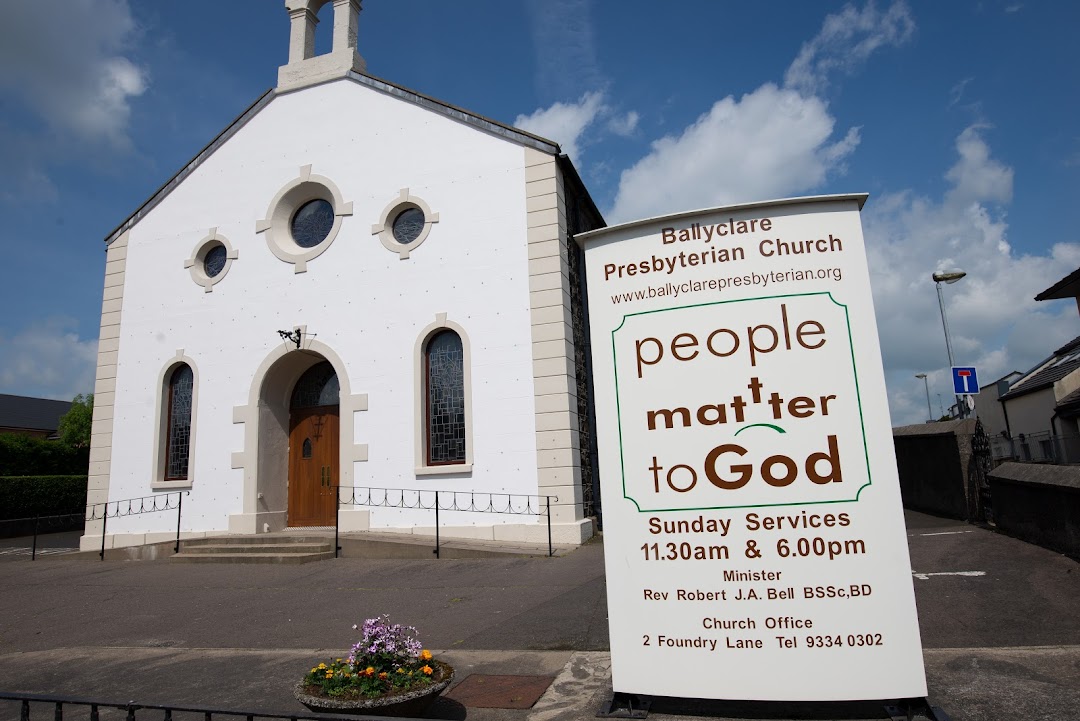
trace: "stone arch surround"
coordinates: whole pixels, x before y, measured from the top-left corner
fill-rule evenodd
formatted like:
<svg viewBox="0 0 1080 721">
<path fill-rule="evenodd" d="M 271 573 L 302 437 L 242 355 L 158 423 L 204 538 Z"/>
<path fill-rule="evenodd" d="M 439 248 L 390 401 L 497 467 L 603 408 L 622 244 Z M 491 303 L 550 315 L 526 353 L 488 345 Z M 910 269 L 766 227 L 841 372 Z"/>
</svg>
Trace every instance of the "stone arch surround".
<svg viewBox="0 0 1080 721">
<path fill-rule="evenodd" d="M 243 512 L 229 516 L 229 532 L 251 534 L 284 529 L 287 522 L 289 400 L 295 383 L 308 368 L 324 360 L 330 362 L 337 374 L 340 386 L 340 486 L 353 486 L 353 463 L 368 460 L 368 445 L 354 443 L 354 413 L 368 410 L 368 394 L 352 394 L 345 363 L 329 346 L 309 337 L 302 326 L 298 329 L 302 338 L 300 348 L 286 341 L 268 354 L 253 375 L 247 405 L 233 407 L 233 424 L 244 424 L 244 450 L 232 454 L 232 468 L 245 470 L 242 496 Z"/>
</svg>

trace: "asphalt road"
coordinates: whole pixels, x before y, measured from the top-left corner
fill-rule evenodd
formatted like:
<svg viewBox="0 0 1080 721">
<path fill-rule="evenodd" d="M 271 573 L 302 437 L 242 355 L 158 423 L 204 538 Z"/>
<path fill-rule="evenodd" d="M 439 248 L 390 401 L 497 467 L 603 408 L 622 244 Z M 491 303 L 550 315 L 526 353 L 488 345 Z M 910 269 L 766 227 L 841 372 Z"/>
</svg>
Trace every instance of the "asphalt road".
<svg viewBox="0 0 1080 721">
<path fill-rule="evenodd" d="M 160 702 L 214 697 L 218 704 L 241 708 L 280 708 L 288 694 L 266 693 L 266 678 L 290 678 L 315 655 L 342 655 L 355 622 L 390 610 L 395 621 L 418 626 L 427 647 L 447 650 L 461 664 L 490 673 L 523 673 L 562 666 L 577 652 L 604 652 L 608 644 L 602 543 L 595 542 L 563 557 L 466 560 L 379 561 L 342 559 L 300 566 L 170 564 L 166 561 L 75 561 L 54 557 L 35 561 L 12 555 L 0 557 L 5 590 L 0 595 L 0 689 L 91 695 L 153 694 Z M 1019 713 L 1026 719 L 1075 719 L 1080 695 L 1080 564 L 1058 554 L 961 522 L 908 513 L 908 535 L 931 698 L 957 719 L 992 721 Z M 518 716 L 468 710 L 468 719 L 527 718 Z M 232 678 L 232 693 L 208 691 L 221 678 Z"/>
</svg>

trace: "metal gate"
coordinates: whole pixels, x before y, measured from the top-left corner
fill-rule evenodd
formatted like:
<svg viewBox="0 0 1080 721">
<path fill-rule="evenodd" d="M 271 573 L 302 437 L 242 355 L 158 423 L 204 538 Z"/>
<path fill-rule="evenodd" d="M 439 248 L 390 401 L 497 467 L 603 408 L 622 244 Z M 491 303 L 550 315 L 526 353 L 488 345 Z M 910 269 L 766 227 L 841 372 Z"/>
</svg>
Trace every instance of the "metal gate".
<svg viewBox="0 0 1080 721">
<path fill-rule="evenodd" d="M 966 484 L 967 494 L 967 505 L 973 521 L 993 524 L 993 511 L 988 476 L 993 466 L 992 454 L 990 441 L 981 422 L 977 420 L 974 433 L 971 438 L 972 455 L 968 465 L 968 475 Z"/>
</svg>

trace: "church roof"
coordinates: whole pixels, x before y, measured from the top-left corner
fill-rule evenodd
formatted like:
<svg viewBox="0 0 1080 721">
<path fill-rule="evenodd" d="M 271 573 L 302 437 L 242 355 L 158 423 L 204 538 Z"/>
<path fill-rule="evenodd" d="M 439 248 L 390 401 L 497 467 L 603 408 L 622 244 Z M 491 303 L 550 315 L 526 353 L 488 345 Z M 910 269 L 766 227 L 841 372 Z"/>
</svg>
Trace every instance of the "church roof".
<svg viewBox="0 0 1080 721">
<path fill-rule="evenodd" d="M 472 112 L 408 88 L 374 76 L 353 71 L 344 76 L 350 80 L 472 126 L 480 130 L 502 137 L 507 140 L 556 156 L 561 155 L 561 148 L 556 142 Z M 105 242 L 110 243 L 133 226 L 163 199 L 206 159 L 272 101 L 274 97 L 292 92 L 303 92 L 303 88 L 289 91 L 268 90 L 224 129 L 190 161 L 157 190 L 126 219 L 105 237 Z"/>
</svg>

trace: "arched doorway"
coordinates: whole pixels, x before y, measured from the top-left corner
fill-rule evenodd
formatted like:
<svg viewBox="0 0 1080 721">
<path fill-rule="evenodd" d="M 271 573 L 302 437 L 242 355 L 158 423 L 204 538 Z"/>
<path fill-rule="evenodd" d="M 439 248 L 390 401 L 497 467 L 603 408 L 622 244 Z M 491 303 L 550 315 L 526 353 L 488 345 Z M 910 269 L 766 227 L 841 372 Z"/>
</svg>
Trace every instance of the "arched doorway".
<svg viewBox="0 0 1080 721">
<path fill-rule="evenodd" d="M 339 467 L 339 384 L 336 372 L 328 361 L 322 361 L 312 366 L 298 379 L 291 395 L 289 410 L 288 522 L 289 527 L 326 526 L 334 524 L 336 505 L 335 487 L 340 484 Z"/>
</svg>

